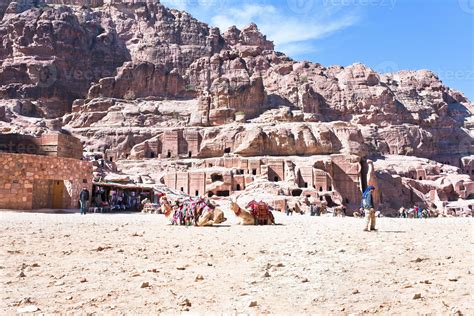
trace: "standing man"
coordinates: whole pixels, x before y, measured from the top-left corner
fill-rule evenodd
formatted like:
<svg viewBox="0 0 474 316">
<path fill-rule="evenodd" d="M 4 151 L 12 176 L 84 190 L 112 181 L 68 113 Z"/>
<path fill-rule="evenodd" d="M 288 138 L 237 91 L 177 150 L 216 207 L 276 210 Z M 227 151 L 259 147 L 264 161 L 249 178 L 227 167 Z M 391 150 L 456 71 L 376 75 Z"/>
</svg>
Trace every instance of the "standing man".
<svg viewBox="0 0 474 316">
<path fill-rule="evenodd" d="M 315 215 L 318 216 L 322 215 L 321 214 L 321 207 L 320 205 L 316 205 L 315 211 Z"/>
<path fill-rule="evenodd" d="M 90 197 L 89 192 L 85 186 L 80 193 L 80 199 L 81 215 L 84 214 L 85 216 L 87 208 L 87 204 L 89 200 Z"/>
<path fill-rule="evenodd" d="M 373 186 L 369 186 L 364 192 L 362 196 L 362 199 L 361 206 L 364 210 L 365 214 L 366 224 L 364 231 L 371 231 L 371 230 L 375 231 L 377 229 L 375 228 L 376 220 L 375 211 L 372 194 L 375 189 L 375 187 Z"/>
</svg>

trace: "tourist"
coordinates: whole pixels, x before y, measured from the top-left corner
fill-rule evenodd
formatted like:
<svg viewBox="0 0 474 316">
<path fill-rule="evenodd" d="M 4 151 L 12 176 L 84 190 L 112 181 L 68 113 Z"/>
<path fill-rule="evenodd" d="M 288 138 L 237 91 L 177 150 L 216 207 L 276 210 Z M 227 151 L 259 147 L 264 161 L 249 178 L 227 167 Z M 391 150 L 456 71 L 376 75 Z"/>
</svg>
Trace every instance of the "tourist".
<svg viewBox="0 0 474 316">
<path fill-rule="evenodd" d="M 328 202 L 324 201 L 321 203 L 320 214 L 326 214 L 327 210 L 327 203 Z"/>
<path fill-rule="evenodd" d="M 285 207 L 285 212 L 288 217 L 290 213 L 290 208 L 287 203 Z"/>
<path fill-rule="evenodd" d="M 320 216 L 321 214 L 321 206 L 320 205 L 316 205 L 316 216 Z"/>
<path fill-rule="evenodd" d="M 314 203 L 313 202 L 310 206 L 310 216 L 315 216 L 317 212 L 317 205 Z"/>
<path fill-rule="evenodd" d="M 89 192 L 85 186 L 80 193 L 80 200 L 81 215 L 84 214 L 85 216 L 87 208 L 87 204 L 88 202 L 90 197 Z"/>
<path fill-rule="evenodd" d="M 364 230 L 365 231 L 372 231 L 370 230 L 376 231 L 375 227 L 376 221 L 375 211 L 372 192 L 375 190 L 375 186 L 369 186 L 364 192 L 362 196 L 361 207 L 364 209 L 366 221 L 366 226 Z"/>
<path fill-rule="evenodd" d="M 414 218 L 420 218 L 419 214 L 420 214 L 419 212 L 419 208 L 420 207 L 416 206 L 414 208 Z"/>
</svg>

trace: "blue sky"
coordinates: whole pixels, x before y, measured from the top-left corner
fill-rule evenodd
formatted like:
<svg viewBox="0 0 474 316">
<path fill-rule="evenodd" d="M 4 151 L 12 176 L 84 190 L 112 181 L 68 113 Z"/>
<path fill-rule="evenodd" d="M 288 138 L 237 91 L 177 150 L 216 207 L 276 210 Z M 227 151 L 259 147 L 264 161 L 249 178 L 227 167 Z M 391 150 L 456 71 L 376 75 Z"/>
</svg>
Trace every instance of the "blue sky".
<svg viewBox="0 0 474 316">
<path fill-rule="evenodd" d="M 165 5 L 187 11 L 200 20 L 217 27 L 223 32 L 233 24 L 240 28 L 254 21 L 267 37 L 275 42 L 276 49 L 285 53 L 296 60 L 307 60 L 328 66 L 336 64 L 346 66 L 356 62 L 361 62 L 380 72 L 387 72 L 405 69 L 429 69 L 435 72 L 445 84 L 463 92 L 473 101 L 474 97 L 474 52 L 473 48 L 474 28 L 474 0 L 278 0 L 274 1 L 266 0 L 161 0 Z"/>
</svg>

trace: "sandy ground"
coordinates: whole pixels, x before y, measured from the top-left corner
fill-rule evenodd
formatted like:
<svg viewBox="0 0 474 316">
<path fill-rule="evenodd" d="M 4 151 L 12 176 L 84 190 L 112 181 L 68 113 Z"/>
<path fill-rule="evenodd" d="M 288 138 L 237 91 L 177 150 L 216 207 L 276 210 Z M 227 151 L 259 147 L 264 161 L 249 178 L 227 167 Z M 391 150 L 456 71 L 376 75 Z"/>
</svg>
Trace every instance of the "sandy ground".
<svg viewBox="0 0 474 316">
<path fill-rule="evenodd" d="M 209 228 L 170 227 L 162 215 L 127 214 L 105 215 L 14 213 L 4 211 L 0 213 L 1 258 L 0 262 L 1 280 L 0 315 L 13 314 L 25 308 L 38 309 L 38 313 L 161 314 L 191 313 L 196 314 L 222 313 L 227 314 L 330 314 L 341 315 L 354 313 L 409 314 L 450 314 L 461 312 L 465 315 L 474 315 L 473 284 L 473 262 L 474 223 L 472 219 L 456 218 L 417 220 L 383 218 L 378 221 L 379 232 L 362 233 L 363 220 L 351 218 L 313 217 L 296 215 L 289 217 L 278 214 L 277 221 L 284 225 L 263 227 L 235 226 L 235 218 L 229 215 L 228 226 Z"/>
</svg>

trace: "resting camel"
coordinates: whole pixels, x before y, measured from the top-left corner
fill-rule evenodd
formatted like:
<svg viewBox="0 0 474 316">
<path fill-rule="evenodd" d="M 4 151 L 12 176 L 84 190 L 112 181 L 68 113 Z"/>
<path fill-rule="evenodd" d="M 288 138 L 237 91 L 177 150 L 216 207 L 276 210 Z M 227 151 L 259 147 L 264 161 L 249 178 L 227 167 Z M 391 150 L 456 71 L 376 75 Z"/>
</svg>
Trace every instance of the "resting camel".
<svg viewBox="0 0 474 316">
<path fill-rule="evenodd" d="M 231 209 L 239 219 L 238 225 L 255 225 L 255 219 L 253 215 L 248 211 L 244 209 L 243 209 L 236 203 L 232 201 L 230 207 Z"/>
<path fill-rule="evenodd" d="M 204 226 L 211 226 L 215 224 L 219 224 L 224 222 L 227 220 L 224 215 L 223 211 L 208 204 L 202 199 L 195 201 L 186 201 L 180 205 L 172 206 L 168 203 L 162 205 L 165 209 L 164 214 L 170 221 L 174 225 L 192 225 L 201 227 Z"/>
<path fill-rule="evenodd" d="M 211 226 L 214 224 L 219 224 L 224 222 L 227 220 L 224 215 L 224 212 L 218 208 L 217 208 L 211 204 L 208 204 L 204 199 L 200 198 L 192 206 L 194 210 L 194 220 L 195 226 Z"/>
<path fill-rule="evenodd" d="M 254 225 L 258 224 L 256 219 L 254 215 L 250 212 L 240 207 L 236 202 L 232 201 L 230 207 L 231 209 L 239 219 L 238 225 Z M 272 213 L 268 210 L 268 215 L 266 219 L 263 224 L 266 225 L 270 225 L 275 224 L 274 218 Z"/>
</svg>

